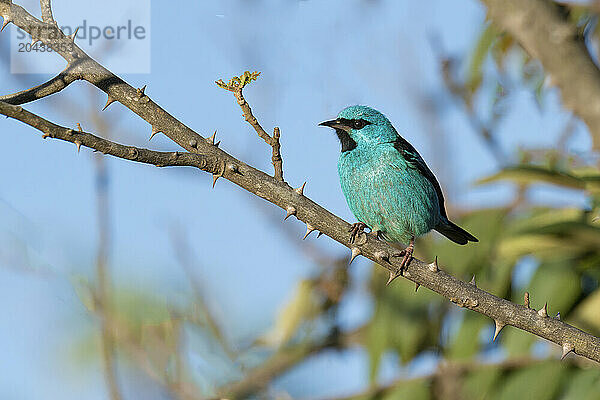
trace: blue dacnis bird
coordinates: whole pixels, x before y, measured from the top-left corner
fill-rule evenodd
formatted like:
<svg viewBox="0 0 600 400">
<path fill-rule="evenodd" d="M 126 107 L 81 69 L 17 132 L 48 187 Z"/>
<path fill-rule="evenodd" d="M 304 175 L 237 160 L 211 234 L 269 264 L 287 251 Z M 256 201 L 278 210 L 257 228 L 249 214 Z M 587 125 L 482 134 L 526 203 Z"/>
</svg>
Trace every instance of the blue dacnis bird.
<svg viewBox="0 0 600 400">
<path fill-rule="evenodd" d="M 403 257 L 401 269 L 407 266 L 412 258 L 415 237 L 423 235 L 434 229 L 456 243 L 463 245 L 470 241 L 477 242 L 476 238 L 449 220 L 445 209 L 443 196 L 440 186 L 435 177 L 415 148 L 399 135 L 388 119 L 381 113 L 369 107 L 356 105 L 349 107 L 341 111 L 335 120 L 323 122 L 319 125 L 334 128 L 341 143 L 341 152 L 338 162 L 338 169 L 341 186 L 349 207 L 359 222 L 354 224 L 351 229 L 350 242 L 354 242 L 356 235 L 368 227 L 380 237 L 391 242 L 408 244 L 405 250 L 400 253 Z"/>
</svg>

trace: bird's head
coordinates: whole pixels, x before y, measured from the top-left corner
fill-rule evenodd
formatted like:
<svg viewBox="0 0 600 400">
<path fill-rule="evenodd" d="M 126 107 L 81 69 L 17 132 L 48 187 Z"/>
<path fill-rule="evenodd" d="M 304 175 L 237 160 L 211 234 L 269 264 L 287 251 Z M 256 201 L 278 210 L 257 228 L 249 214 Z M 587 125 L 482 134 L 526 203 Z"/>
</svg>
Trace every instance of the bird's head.
<svg viewBox="0 0 600 400">
<path fill-rule="evenodd" d="M 383 114 L 376 110 L 367 106 L 355 105 L 346 108 L 340 112 L 335 120 L 327 121 L 318 124 L 321 126 L 326 126 L 335 129 L 342 146 L 342 152 L 349 151 L 361 145 L 375 145 L 383 143 L 393 142 L 398 138 L 398 134 L 389 121 Z"/>
</svg>

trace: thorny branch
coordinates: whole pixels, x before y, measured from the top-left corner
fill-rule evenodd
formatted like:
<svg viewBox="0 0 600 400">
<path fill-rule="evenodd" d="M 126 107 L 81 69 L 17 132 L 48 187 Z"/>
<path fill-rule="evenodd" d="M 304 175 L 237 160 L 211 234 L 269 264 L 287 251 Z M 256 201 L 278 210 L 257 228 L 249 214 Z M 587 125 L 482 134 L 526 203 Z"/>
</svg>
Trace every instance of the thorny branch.
<svg viewBox="0 0 600 400">
<path fill-rule="evenodd" d="M 242 110 L 245 119 L 254 129 L 260 138 L 262 138 L 266 143 L 272 147 L 272 162 L 274 169 L 274 177 L 279 181 L 283 182 L 282 158 L 280 152 L 280 130 L 278 126 L 274 128 L 273 136 L 270 136 L 263 128 L 253 114 L 250 106 L 243 96 L 243 88 L 249 83 L 259 78 L 260 72 L 251 72 L 247 71 L 239 77 L 234 77 L 226 84 L 222 79 L 215 82 L 218 86 L 233 93 Z"/>
<path fill-rule="evenodd" d="M 0 114 L 16 119 L 42 132 L 42 138 L 53 138 L 73 143 L 77 146 L 78 151 L 83 146 L 105 154 L 133 161 L 154 165 L 158 167 L 175 166 L 189 166 L 196 167 L 208 172 L 219 169 L 217 160 L 200 154 L 194 154 L 186 152 L 161 152 L 130 146 L 123 145 L 104 139 L 82 130 L 79 124 L 77 130 L 57 125 L 24 109 L 20 106 L 14 106 L 0 101 Z"/>
<path fill-rule="evenodd" d="M 134 161 L 150 163 L 160 166 L 172 165 L 193 166 L 213 174 L 213 180 L 222 177 L 252 193 L 286 210 L 288 216 L 293 215 L 307 224 L 307 235 L 316 229 L 352 250 L 353 256 L 363 255 L 389 270 L 392 277 L 398 276 L 401 262 L 392 255 L 397 251 L 389 244 L 379 240 L 371 234 L 366 235 L 361 242 L 351 245 L 348 241 L 349 224 L 306 197 L 302 188 L 294 189 L 287 184 L 255 169 L 221 150 L 172 116 L 150 99 L 143 89 L 135 89 L 92 59 L 75 44 L 70 52 L 56 45 L 72 43 L 71 38 L 63 34 L 56 25 L 43 23 L 9 0 L 0 0 L 0 16 L 29 32 L 41 32 L 39 39 L 49 46 L 56 46 L 58 52 L 81 77 L 109 94 L 108 104 L 117 100 L 152 125 L 152 132 L 162 132 L 190 153 L 166 153 L 120 145 L 87 133 L 74 131 L 54 124 L 24 110 L 20 107 L 4 103 L 0 104 L 0 113 L 26 123 L 43 132 L 45 137 L 53 137 L 89 147 L 105 153 Z M 545 308 L 537 311 L 495 296 L 478 288 L 475 284 L 464 282 L 440 270 L 437 261 L 429 264 L 415 258 L 402 276 L 442 295 L 461 307 L 467 308 L 492 318 L 496 325 L 496 334 L 506 325 L 514 326 L 558 344 L 563 349 L 563 357 L 572 352 L 600 362 L 600 339 L 584 332 L 556 318 L 548 316 Z"/>
<path fill-rule="evenodd" d="M 208 305 L 200 282 L 195 273 L 195 268 L 192 250 L 191 246 L 181 227 L 175 226 L 171 228 L 171 243 L 176 257 L 185 274 L 193 293 L 194 299 L 194 306 L 198 308 L 198 313 L 205 323 L 214 338 L 216 338 L 223 350 L 231 360 L 234 358 L 234 351 L 229 344 L 217 320 Z"/>
</svg>

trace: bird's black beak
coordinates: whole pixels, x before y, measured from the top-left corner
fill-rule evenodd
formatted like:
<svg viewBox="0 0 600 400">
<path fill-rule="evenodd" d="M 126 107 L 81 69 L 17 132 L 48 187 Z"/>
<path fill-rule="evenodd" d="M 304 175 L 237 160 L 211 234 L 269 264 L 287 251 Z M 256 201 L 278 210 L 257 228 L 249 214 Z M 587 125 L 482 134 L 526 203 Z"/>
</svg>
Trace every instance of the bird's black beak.
<svg viewBox="0 0 600 400">
<path fill-rule="evenodd" d="M 319 126 L 324 126 L 332 128 L 337 130 L 338 129 L 345 130 L 348 128 L 342 119 L 336 119 L 334 120 L 326 121 L 319 123 Z"/>
</svg>

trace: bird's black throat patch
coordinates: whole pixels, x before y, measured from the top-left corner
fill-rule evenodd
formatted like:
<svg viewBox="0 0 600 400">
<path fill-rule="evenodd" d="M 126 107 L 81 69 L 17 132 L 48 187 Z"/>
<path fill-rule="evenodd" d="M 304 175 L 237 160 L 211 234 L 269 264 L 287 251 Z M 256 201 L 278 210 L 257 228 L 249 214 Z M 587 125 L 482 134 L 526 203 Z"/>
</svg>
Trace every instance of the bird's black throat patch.
<svg viewBox="0 0 600 400">
<path fill-rule="evenodd" d="M 335 130 L 339 140 L 340 140 L 341 146 L 341 152 L 351 151 L 357 147 L 357 144 L 350 136 L 346 131 L 342 129 L 336 128 Z"/>
</svg>

